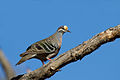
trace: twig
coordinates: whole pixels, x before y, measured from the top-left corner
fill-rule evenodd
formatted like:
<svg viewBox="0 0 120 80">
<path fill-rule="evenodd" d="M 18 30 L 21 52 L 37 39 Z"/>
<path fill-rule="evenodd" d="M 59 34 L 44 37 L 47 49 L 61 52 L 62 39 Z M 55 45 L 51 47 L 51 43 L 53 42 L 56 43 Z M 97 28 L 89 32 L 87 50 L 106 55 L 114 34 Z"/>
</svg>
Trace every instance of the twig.
<svg viewBox="0 0 120 80">
<path fill-rule="evenodd" d="M 7 79 L 10 80 L 13 76 L 14 78 L 15 74 L 10 64 L 6 58 L 5 57 L 1 49 L 0 52 L 0 63 L 1 63 L 4 70 L 6 74 Z"/>
<path fill-rule="evenodd" d="M 44 66 L 43 66 L 40 68 L 29 73 L 17 76 L 12 79 L 13 80 L 17 80 L 15 79 L 20 80 L 43 80 L 50 77 L 56 73 L 58 70 L 59 72 L 59 69 L 70 63 L 75 61 L 80 60 L 85 56 L 91 53 L 97 49 L 98 48 L 105 43 L 113 41 L 118 38 L 120 37 L 120 25 L 113 27 L 108 29 L 105 31 L 98 34 L 94 36 L 90 39 L 89 40 L 84 42 L 76 47 L 60 55 L 56 58 L 54 59 L 50 62 Z"/>
</svg>

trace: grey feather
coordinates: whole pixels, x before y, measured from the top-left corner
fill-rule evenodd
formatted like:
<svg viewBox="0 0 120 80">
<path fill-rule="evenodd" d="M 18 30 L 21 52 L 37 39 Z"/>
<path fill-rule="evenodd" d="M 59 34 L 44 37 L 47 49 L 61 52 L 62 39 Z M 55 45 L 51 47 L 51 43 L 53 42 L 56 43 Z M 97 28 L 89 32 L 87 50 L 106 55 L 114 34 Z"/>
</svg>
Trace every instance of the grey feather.
<svg viewBox="0 0 120 80">
<path fill-rule="evenodd" d="M 16 64 L 18 65 L 26 61 L 27 60 L 34 58 L 36 58 L 42 61 L 43 62 L 47 60 L 48 59 L 55 57 L 58 53 L 61 47 L 62 41 L 62 36 L 65 32 L 69 31 L 66 26 L 60 26 L 56 32 L 57 33 L 55 33 L 51 36 L 47 38 L 37 42 L 33 44 L 27 48 L 26 52 L 25 52 L 21 54 L 20 55 L 21 58 L 22 56 L 21 60 Z"/>
</svg>

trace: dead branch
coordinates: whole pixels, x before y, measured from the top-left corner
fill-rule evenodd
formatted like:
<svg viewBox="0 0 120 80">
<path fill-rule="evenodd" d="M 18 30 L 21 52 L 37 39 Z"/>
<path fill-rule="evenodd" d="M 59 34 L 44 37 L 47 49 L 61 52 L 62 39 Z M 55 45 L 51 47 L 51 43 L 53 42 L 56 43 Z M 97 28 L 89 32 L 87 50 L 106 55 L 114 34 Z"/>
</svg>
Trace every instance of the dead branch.
<svg viewBox="0 0 120 80">
<path fill-rule="evenodd" d="M 91 53 L 97 49 L 102 45 L 105 43 L 113 41 L 118 38 L 120 37 L 120 25 L 113 27 L 108 29 L 105 31 L 98 34 L 94 36 L 90 39 L 89 40 L 84 42 L 76 47 L 60 55 L 56 58 L 52 60 L 52 61 L 47 64 L 43 66 L 38 69 L 26 74 L 15 76 L 17 77 L 12 78 L 12 80 L 43 80 L 50 77 L 56 73 L 58 70 L 59 72 L 59 69 L 70 63 L 75 61 L 80 60 L 85 56 Z"/>
<path fill-rule="evenodd" d="M 8 80 L 10 80 L 13 76 L 14 78 L 15 74 L 11 66 L 10 65 L 10 64 L 6 58 L 5 57 L 1 49 L 0 52 L 0 63 L 2 66 L 5 72 L 7 79 Z"/>
</svg>

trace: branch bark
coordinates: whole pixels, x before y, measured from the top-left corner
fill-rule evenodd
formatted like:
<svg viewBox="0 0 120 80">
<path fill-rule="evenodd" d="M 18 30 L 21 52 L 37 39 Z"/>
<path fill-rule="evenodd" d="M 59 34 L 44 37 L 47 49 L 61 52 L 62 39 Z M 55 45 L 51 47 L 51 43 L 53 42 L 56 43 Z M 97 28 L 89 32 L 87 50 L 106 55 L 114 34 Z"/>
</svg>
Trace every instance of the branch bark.
<svg viewBox="0 0 120 80">
<path fill-rule="evenodd" d="M 91 53 L 101 46 L 102 45 L 108 42 L 114 41 L 115 39 L 120 38 L 120 25 L 117 25 L 117 26 L 107 29 L 107 30 L 100 33 L 94 36 L 90 39 L 87 41 L 86 41 L 74 48 L 73 48 L 70 50 L 60 55 L 56 58 L 51 61 L 47 64 L 41 67 L 40 68 L 33 71 L 29 73 L 21 75 L 15 76 L 17 77 L 12 78 L 12 80 L 43 80 L 50 77 L 56 73 L 58 70 L 59 72 L 59 69 L 70 63 L 75 61 L 80 60 L 85 56 Z"/>
<path fill-rule="evenodd" d="M 13 76 L 14 78 L 15 74 L 11 66 L 8 61 L 5 57 L 1 49 L 0 52 L 0 63 L 1 63 L 6 75 L 7 79 L 8 80 L 10 80 Z"/>
</svg>

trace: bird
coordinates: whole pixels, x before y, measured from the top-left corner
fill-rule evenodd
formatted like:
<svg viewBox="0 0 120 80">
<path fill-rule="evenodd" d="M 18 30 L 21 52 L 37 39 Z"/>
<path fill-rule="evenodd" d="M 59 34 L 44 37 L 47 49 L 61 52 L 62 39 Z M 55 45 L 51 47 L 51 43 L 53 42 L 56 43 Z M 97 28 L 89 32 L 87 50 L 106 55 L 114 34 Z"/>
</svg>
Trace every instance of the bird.
<svg viewBox="0 0 120 80">
<path fill-rule="evenodd" d="M 44 62 L 48 60 L 51 61 L 52 59 L 51 58 L 55 57 L 58 53 L 61 47 L 62 41 L 62 37 L 64 33 L 69 32 L 71 32 L 67 29 L 69 28 L 65 25 L 61 25 L 63 26 L 60 26 L 54 34 L 47 38 L 34 43 L 28 47 L 24 53 L 20 54 L 21 59 L 20 59 L 16 65 L 18 65 L 26 61 L 27 60 L 34 58 L 41 60 L 42 64 L 45 65 Z"/>
</svg>

